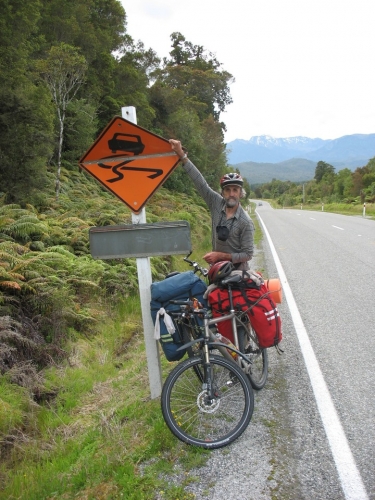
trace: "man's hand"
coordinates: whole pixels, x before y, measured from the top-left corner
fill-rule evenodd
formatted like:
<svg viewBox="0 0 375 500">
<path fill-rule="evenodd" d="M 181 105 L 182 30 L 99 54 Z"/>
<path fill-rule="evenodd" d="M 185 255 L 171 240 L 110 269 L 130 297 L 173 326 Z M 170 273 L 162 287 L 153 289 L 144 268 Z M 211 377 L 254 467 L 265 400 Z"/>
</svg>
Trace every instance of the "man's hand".
<svg viewBox="0 0 375 500">
<path fill-rule="evenodd" d="M 211 265 L 217 262 L 224 261 L 231 261 L 231 254 L 222 252 L 218 252 L 212 251 L 213 252 L 209 252 L 203 256 L 204 260 Z"/>
<path fill-rule="evenodd" d="M 177 155 L 181 158 L 183 157 L 185 153 L 184 152 L 182 148 L 181 142 L 177 140 L 171 139 L 170 138 L 169 142 L 173 151 L 175 151 Z"/>
</svg>

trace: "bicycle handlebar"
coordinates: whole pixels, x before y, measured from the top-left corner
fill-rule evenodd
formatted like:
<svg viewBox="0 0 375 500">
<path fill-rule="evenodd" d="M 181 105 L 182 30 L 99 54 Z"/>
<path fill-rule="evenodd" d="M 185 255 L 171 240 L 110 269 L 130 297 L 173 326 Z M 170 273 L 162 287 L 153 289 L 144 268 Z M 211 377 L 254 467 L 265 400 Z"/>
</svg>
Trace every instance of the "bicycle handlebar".
<svg viewBox="0 0 375 500">
<path fill-rule="evenodd" d="M 170 303 L 176 305 L 193 306 L 193 301 L 191 300 L 169 300 Z"/>
<path fill-rule="evenodd" d="M 190 254 L 191 256 L 192 250 L 183 260 L 193 267 L 194 269 L 194 273 L 199 272 L 204 276 L 207 276 L 208 274 L 208 269 L 204 268 L 201 266 L 195 261 L 189 260 Z"/>
<path fill-rule="evenodd" d="M 191 300 L 170 300 L 169 303 L 172 304 L 176 305 L 185 306 L 185 311 L 196 314 L 205 314 L 207 310 L 204 308 L 202 308 L 202 304 L 201 304 L 195 299 Z"/>
</svg>

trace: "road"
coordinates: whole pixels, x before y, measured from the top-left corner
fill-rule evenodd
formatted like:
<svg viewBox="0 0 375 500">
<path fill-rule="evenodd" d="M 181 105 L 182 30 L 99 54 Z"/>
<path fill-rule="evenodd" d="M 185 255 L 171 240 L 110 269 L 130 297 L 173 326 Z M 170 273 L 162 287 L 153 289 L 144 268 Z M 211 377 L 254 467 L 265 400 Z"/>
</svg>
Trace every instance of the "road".
<svg viewBox="0 0 375 500">
<path fill-rule="evenodd" d="M 278 355 L 275 349 L 269 349 L 269 377 L 265 388 L 255 394 L 255 410 L 251 423 L 241 438 L 228 447 L 211 452 L 207 464 L 190 472 L 191 480 L 186 488 L 198 500 L 375 500 L 375 256 L 375 220 L 302 210 L 274 210 L 264 202 L 256 210 L 265 227 L 262 247 L 254 259 L 253 267 L 265 273 L 267 277 L 279 277 L 283 284 L 284 298 L 279 307 L 283 324 L 283 355 Z M 176 470 L 175 482 L 188 479 L 182 470 Z M 269 245 L 267 234 L 272 238 Z"/>
<path fill-rule="evenodd" d="M 343 490 L 343 498 L 365 498 L 359 487 L 362 479 L 369 498 L 375 499 L 375 371 L 374 367 L 375 347 L 375 222 L 361 217 L 352 217 L 302 210 L 273 210 L 268 204 L 264 203 L 256 208 L 270 236 L 292 294 L 306 333 L 317 361 L 336 415 L 332 415 L 326 401 L 315 403 L 322 389 L 314 379 L 315 373 L 310 374 L 306 391 L 310 392 L 311 385 L 315 392 L 313 400 L 306 401 L 307 411 L 319 404 L 318 415 L 323 417 L 329 452 L 321 462 L 322 471 L 316 471 L 318 476 L 330 467 L 332 476 L 330 482 L 334 489 L 330 498 L 341 498 L 334 486 L 335 478 L 331 466 L 334 460 L 337 464 L 337 482 Z M 287 377 L 288 391 L 301 392 L 302 388 L 292 387 L 299 382 L 300 375 L 289 368 Z M 291 404 L 290 426 L 294 428 L 293 413 L 299 426 L 302 416 L 296 412 L 298 403 L 292 393 L 289 397 Z M 298 335 L 292 330 L 285 332 L 286 356 L 289 344 L 294 350 L 298 344 Z M 335 433 L 341 422 L 343 435 Z M 357 468 L 359 477 L 353 473 L 353 466 Z M 288 304 L 293 317 L 293 304 Z M 312 456 L 317 450 L 311 449 Z"/>
</svg>

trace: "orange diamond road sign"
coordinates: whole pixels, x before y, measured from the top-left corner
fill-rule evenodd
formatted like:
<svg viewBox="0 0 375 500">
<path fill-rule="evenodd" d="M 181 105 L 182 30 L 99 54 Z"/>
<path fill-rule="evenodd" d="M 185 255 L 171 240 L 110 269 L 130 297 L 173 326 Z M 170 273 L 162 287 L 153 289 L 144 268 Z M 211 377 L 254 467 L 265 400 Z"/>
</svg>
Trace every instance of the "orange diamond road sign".
<svg viewBox="0 0 375 500">
<path fill-rule="evenodd" d="M 91 147 L 79 161 L 80 166 L 120 199 L 136 214 L 140 212 L 154 192 L 158 189 L 178 165 L 179 160 L 177 156 L 171 149 L 169 142 L 165 139 L 150 132 L 120 117 L 114 117 Z"/>
</svg>

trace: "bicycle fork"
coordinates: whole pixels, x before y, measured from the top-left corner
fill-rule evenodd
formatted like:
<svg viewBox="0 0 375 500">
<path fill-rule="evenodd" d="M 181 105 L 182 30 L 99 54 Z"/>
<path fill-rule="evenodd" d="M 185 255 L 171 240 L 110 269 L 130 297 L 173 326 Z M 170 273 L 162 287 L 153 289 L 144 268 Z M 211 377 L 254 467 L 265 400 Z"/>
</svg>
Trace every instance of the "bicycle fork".
<svg viewBox="0 0 375 500">
<path fill-rule="evenodd" d="M 213 377 L 212 366 L 210 360 L 210 356 L 208 340 L 206 336 L 203 348 L 203 352 L 202 356 L 203 358 L 203 362 L 204 376 L 202 389 L 206 390 L 207 398 L 206 404 L 210 404 L 218 397 L 218 393 L 214 390 Z"/>
</svg>

